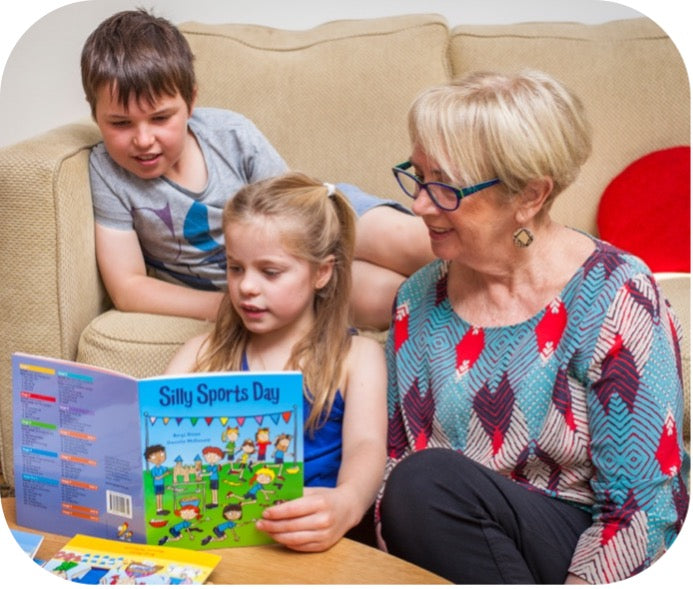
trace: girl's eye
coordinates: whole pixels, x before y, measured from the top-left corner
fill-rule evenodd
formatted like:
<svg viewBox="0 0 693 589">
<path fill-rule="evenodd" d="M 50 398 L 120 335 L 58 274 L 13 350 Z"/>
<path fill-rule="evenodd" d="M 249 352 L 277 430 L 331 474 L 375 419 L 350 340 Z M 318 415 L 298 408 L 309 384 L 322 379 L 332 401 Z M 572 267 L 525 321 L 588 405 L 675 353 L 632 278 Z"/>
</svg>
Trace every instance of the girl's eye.
<svg viewBox="0 0 693 589">
<path fill-rule="evenodd" d="M 229 264 L 228 266 L 227 264 L 227 269 L 228 273 L 233 274 L 239 274 L 242 272 L 242 268 L 240 266 Z"/>
<path fill-rule="evenodd" d="M 278 276 L 280 273 L 280 271 L 276 269 L 266 269 L 262 272 L 264 272 L 264 274 L 270 278 L 274 278 Z"/>
</svg>

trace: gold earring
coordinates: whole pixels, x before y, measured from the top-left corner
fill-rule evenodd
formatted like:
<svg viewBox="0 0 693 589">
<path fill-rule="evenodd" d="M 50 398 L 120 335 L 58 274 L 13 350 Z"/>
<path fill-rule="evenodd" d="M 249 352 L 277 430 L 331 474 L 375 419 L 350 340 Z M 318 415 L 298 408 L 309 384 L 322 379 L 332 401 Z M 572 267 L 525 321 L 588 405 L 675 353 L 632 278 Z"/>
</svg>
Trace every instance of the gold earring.
<svg viewBox="0 0 693 589">
<path fill-rule="evenodd" d="M 534 236 L 532 232 L 527 228 L 524 227 L 517 230 L 513 235 L 513 242 L 516 247 L 525 248 L 529 246 L 534 240 Z"/>
</svg>

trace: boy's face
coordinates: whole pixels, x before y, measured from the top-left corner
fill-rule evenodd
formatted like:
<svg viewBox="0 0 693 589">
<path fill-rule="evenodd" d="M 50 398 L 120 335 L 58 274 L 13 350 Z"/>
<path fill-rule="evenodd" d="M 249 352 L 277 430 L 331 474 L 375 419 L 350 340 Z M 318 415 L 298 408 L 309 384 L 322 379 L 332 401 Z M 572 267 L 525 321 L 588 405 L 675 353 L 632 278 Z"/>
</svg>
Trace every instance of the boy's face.
<svg viewBox="0 0 693 589">
<path fill-rule="evenodd" d="M 209 464 L 215 464 L 221 460 L 221 456 L 215 452 L 206 452 L 208 453 L 204 454 L 204 458 L 207 462 Z"/>
<path fill-rule="evenodd" d="M 95 119 L 103 138 L 106 149 L 113 160 L 123 168 L 143 179 L 157 178 L 176 170 L 187 145 L 189 109 L 180 94 L 172 97 L 166 95 L 159 97 L 153 105 L 149 105 L 146 101 L 138 102 L 131 96 L 126 108 L 119 103 L 116 95 L 107 84 L 98 91 L 95 112 Z"/>
<path fill-rule="evenodd" d="M 151 454 L 149 457 L 149 461 L 154 464 L 158 465 L 163 464 L 163 463 L 166 459 L 166 455 L 164 451 L 160 450 Z"/>
</svg>

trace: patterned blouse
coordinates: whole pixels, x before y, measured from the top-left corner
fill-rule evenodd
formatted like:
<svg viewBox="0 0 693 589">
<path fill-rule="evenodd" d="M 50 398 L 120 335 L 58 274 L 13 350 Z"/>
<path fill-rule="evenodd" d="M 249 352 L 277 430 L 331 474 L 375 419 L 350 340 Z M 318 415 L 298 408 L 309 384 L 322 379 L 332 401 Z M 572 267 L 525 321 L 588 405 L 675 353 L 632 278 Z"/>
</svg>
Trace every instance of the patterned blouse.
<svg viewBox="0 0 693 589">
<path fill-rule="evenodd" d="M 680 347 L 681 327 L 647 267 L 639 259 L 596 239 L 596 248 L 559 295 L 538 314 L 523 323 L 502 327 L 471 326 L 455 313 L 447 296 L 448 263 L 438 260 L 423 268 L 403 285 L 395 301 L 393 321 L 387 344 L 389 437 L 387 474 L 407 454 L 429 447 L 451 447 L 530 489 L 590 510 L 594 523 L 580 537 L 568 571 L 596 584 L 624 579 L 646 568 L 669 547 L 680 531 L 688 504 L 689 457 L 682 442 L 683 397 Z"/>
</svg>

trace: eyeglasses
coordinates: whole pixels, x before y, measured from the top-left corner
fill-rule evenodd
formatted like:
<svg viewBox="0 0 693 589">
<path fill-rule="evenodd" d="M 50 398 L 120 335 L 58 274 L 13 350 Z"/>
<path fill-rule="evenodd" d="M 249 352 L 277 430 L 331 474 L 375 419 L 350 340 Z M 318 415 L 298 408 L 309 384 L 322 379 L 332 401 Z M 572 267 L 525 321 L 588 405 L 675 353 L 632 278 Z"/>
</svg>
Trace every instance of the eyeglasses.
<svg viewBox="0 0 693 589">
<path fill-rule="evenodd" d="M 391 169 L 400 187 L 407 196 L 416 199 L 421 190 L 425 189 L 434 204 L 441 209 L 447 211 L 453 211 L 457 209 L 461 200 L 465 197 L 485 189 L 496 184 L 500 183 L 500 179 L 496 178 L 467 187 L 456 187 L 440 182 L 422 182 L 414 175 L 406 171 L 413 166 L 410 160 L 396 165 Z"/>
</svg>

